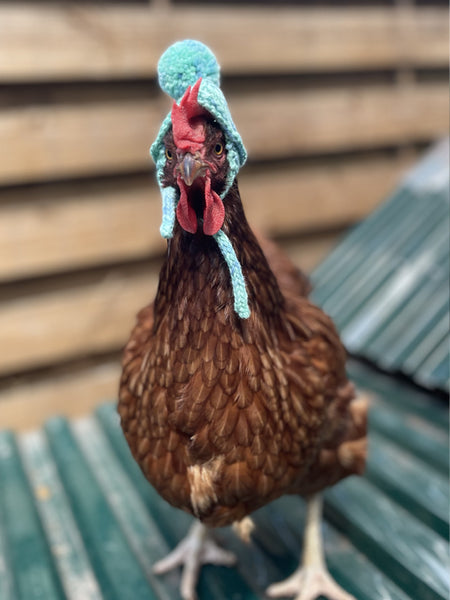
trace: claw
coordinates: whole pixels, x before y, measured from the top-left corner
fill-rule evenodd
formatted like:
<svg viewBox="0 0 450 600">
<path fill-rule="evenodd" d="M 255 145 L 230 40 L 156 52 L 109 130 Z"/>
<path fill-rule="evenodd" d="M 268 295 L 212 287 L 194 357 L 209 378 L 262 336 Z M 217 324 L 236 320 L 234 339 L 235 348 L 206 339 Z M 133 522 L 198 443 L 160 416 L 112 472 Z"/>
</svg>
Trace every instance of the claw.
<svg viewBox="0 0 450 600">
<path fill-rule="evenodd" d="M 236 561 L 236 557 L 230 552 L 223 549 L 215 543 L 213 539 L 209 536 L 209 529 L 197 521 L 192 527 L 185 538 L 167 556 L 156 563 L 153 567 L 154 574 L 162 574 L 170 571 L 180 566 L 182 567 L 182 572 L 180 588 L 180 592 L 183 600 L 197 600 L 196 587 L 201 567 L 204 564 L 211 564 L 229 566 L 233 565 Z"/>
<path fill-rule="evenodd" d="M 322 595 L 331 600 L 355 600 L 355 598 L 340 587 L 334 580 L 329 573 L 326 566 L 323 553 L 322 540 L 320 530 L 320 523 L 322 511 L 322 500 L 320 495 L 315 495 L 308 499 L 304 546 L 301 565 L 290 577 L 283 581 L 269 586 L 266 592 L 270 598 L 288 597 L 297 600 L 314 600 Z"/>
<path fill-rule="evenodd" d="M 322 595 L 326 597 L 330 600 L 355 600 L 355 598 L 340 587 L 334 580 L 325 568 L 321 567 L 306 566 L 300 568 L 296 571 L 287 579 L 281 582 L 271 585 L 266 591 L 267 595 L 272 598 L 287 597 L 297 600 L 314 600 Z"/>
</svg>

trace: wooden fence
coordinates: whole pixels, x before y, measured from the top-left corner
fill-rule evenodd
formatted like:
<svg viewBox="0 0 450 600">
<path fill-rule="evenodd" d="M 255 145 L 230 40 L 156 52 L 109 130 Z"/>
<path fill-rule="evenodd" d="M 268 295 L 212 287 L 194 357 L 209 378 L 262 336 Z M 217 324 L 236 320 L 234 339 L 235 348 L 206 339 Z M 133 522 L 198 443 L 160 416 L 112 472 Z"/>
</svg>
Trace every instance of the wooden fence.
<svg viewBox="0 0 450 600">
<path fill-rule="evenodd" d="M 54 4 L 0 3 L 0 426 L 29 427 L 55 412 L 81 413 L 104 397 L 114 397 L 119 372 L 118 355 L 131 327 L 136 310 L 153 298 L 163 244 L 159 237 L 160 199 L 147 151 L 170 104 L 156 86 L 156 65 L 161 52 L 175 39 L 198 38 L 211 46 L 222 65 L 224 91 L 250 157 L 239 181 L 250 222 L 278 237 L 303 268 L 310 269 L 331 245 L 342 228 L 364 217 L 386 196 L 423 147 L 446 132 L 448 125 L 448 32 L 447 7 L 403 5 L 368 8 L 251 7 L 214 5 L 195 6 Z"/>
</svg>

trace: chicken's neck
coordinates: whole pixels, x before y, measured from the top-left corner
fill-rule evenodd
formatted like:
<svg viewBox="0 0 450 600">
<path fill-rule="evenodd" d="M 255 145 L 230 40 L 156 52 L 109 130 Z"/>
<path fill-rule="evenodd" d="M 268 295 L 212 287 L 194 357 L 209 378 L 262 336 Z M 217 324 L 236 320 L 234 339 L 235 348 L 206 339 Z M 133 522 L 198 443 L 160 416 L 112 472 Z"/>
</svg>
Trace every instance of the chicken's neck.
<svg viewBox="0 0 450 600">
<path fill-rule="evenodd" d="M 179 319 L 186 310 L 200 314 L 223 314 L 229 323 L 238 324 L 239 320 L 233 309 L 233 292 L 228 268 L 215 240 L 211 236 L 205 235 L 200 231 L 195 234 L 187 233 L 176 223 L 173 238 L 168 241 L 168 252 L 160 274 L 159 286 L 155 302 L 155 328 L 163 317 L 172 312 L 174 318 Z M 226 212 L 223 230 L 230 240 L 240 264 L 245 279 L 250 309 L 265 326 L 273 326 L 278 320 L 283 309 L 284 299 L 276 280 L 258 243 L 247 222 L 240 198 L 238 187 L 235 181 L 224 201 Z"/>
</svg>

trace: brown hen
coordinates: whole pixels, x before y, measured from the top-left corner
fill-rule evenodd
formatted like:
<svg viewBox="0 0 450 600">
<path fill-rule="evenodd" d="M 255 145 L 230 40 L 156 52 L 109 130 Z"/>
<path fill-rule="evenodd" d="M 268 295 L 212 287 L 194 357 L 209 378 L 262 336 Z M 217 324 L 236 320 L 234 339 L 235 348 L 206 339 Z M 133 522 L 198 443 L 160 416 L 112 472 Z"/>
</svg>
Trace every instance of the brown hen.
<svg viewBox="0 0 450 600">
<path fill-rule="evenodd" d="M 124 354 L 119 403 L 122 427 L 133 455 L 148 480 L 168 503 L 191 513 L 204 525 L 196 525 L 188 538 L 155 567 L 159 573 L 183 563 L 181 592 L 184 599 L 194 599 L 196 580 L 201 562 L 232 563 L 231 554 L 215 546 L 209 535 L 210 528 L 237 523 L 249 524 L 246 515 L 284 494 L 299 494 L 308 498 L 309 504 L 302 568 L 285 582 L 268 588 L 272 597 L 290 595 L 305 600 L 324 594 L 336 600 L 352 598 L 332 581 L 325 568 L 318 524 L 320 517 L 320 491 L 347 476 L 363 471 L 366 452 L 366 404 L 355 400 L 354 387 L 348 382 L 345 370 L 346 355 L 331 319 L 308 300 L 309 282 L 276 247 L 256 238 L 246 221 L 236 179 L 224 197 L 221 229 L 231 242 L 245 279 L 250 316 L 242 319 L 235 311 L 230 271 L 213 235 L 205 233 L 207 193 L 218 199 L 225 188 L 229 167 L 226 135 L 213 116 L 204 111 L 195 121 L 196 132 L 202 131 L 204 141 L 193 150 L 181 145 L 171 126 L 163 139 L 166 159 L 162 175 L 162 187 L 175 188 L 185 204 L 177 218 L 161 272 L 155 301 L 140 312 Z"/>
</svg>

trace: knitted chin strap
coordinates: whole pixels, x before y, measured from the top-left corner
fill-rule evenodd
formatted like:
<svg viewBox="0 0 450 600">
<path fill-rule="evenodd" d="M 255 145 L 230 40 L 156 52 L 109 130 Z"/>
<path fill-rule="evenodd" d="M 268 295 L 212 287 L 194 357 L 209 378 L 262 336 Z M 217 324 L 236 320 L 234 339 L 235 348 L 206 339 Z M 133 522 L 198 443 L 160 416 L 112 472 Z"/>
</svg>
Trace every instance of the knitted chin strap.
<svg viewBox="0 0 450 600">
<path fill-rule="evenodd" d="M 222 201 L 227 194 L 240 168 L 245 162 L 247 155 L 240 136 L 232 120 L 225 97 L 220 89 L 220 68 L 214 55 L 204 44 L 193 40 L 184 40 L 169 47 L 161 57 L 158 66 L 159 81 L 161 88 L 179 103 L 188 88 L 201 81 L 198 91 L 198 104 L 206 110 L 220 126 L 225 136 L 225 146 L 229 168 L 224 189 L 220 196 Z M 156 165 L 157 178 L 162 196 L 162 220 L 160 231 L 162 237 L 168 239 L 173 236 L 177 207 L 181 194 L 175 187 L 163 187 L 163 176 L 166 159 L 163 138 L 172 126 L 171 113 L 169 113 L 164 120 L 156 139 L 150 150 Z M 245 319 L 250 316 L 247 291 L 241 266 L 231 243 L 224 231 L 220 228 L 213 236 L 228 267 L 232 285 L 234 300 L 234 310 L 240 318 Z"/>
<path fill-rule="evenodd" d="M 216 234 L 213 235 L 226 262 L 229 269 L 232 284 L 234 299 L 234 309 L 240 318 L 245 319 L 249 318 L 250 314 L 250 311 L 248 303 L 248 296 L 243 275 L 241 266 L 230 241 L 226 234 L 220 229 Z"/>
</svg>

